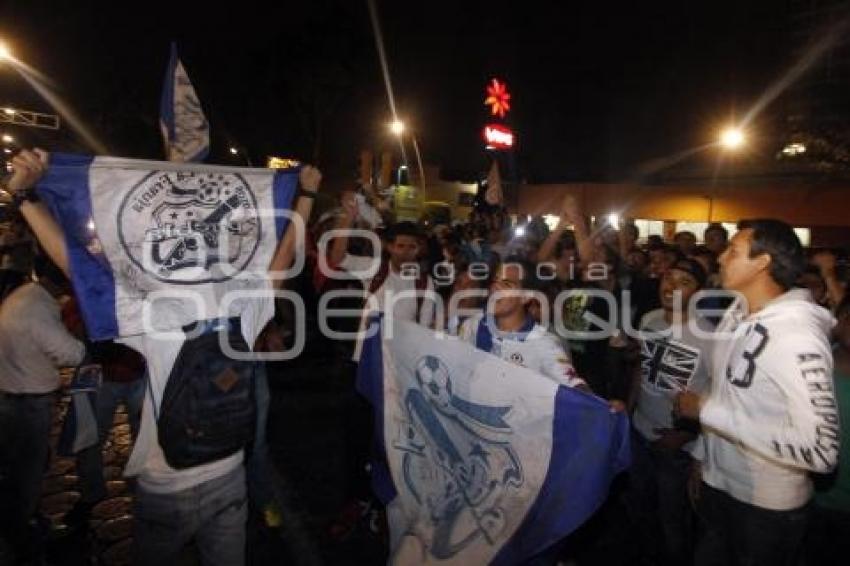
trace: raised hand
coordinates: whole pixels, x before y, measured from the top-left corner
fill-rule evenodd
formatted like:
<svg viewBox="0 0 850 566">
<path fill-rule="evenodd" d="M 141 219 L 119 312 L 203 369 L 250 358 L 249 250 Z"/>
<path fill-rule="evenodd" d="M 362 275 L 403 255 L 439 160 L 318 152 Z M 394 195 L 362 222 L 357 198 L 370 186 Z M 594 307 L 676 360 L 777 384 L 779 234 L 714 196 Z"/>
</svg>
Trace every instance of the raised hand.
<svg viewBox="0 0 850 566">
<path fill-rule="evenodd" d="M 7 185 L 10 192 L 14 193 L 32 188 L 40 179 L 47 170 L 47 163 L 48 155 L 45 151 L 38 149 L 32 150 L 23 150 L 12 159 L 13 174 Z"/>
<path fill-rule="evenodd" d="M 303 190 L 309 192 L 317 192 L 322 178 L 322 174 L 318 168 L 308 165 L 303 165 L 299 174 L 299 182 Z"/>
</svg>

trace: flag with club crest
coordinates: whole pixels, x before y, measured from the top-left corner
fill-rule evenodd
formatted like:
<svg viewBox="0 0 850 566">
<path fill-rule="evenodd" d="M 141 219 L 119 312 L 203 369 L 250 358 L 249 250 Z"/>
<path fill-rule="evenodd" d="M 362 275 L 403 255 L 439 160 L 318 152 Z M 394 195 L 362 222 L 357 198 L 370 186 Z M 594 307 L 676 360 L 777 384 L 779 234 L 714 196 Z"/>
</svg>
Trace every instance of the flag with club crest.
<svg viewBox="0 0 850 566">
<path fill-rule="evenodd" d="M 64 232 L 73 284 L 90 340 L 101 340 L 178 329 L 197 320 L 238 315 L 241 310 L 257 303 L 257 295 L 272 292 L 268 267 L 285 228 L 298 178 L 298 169 L 256 169 L 51 153 L 47 171 L 36 188 Z"/>
<path fill-rule="evenodd" d="M 590 394 L 562 386 L 531 370 L 509 363 L 464 342 L 443 337 L 413 323 L 386 318 L 373 324 L 365 342 L 358 372 L 358 390 L 371 402 L 375 416 L 375 452 L 378 456 L 372 470 L 375 493 L 387 506 L 392 564 L 520 564 L 547 551 L 590 517 L 605 500 L 612 478 L 629 464 L 628 419 L 623 413 L 612 413 L 606 402 Z"/>
</svg>

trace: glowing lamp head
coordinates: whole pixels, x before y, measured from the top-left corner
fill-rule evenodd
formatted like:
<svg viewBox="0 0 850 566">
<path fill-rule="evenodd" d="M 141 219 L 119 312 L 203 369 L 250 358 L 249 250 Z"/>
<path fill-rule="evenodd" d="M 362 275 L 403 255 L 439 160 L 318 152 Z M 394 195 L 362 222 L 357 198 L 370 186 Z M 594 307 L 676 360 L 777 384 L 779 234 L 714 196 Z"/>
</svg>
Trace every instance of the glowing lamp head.
<svg viewBox="0 0 850 566">
<path fill-rule="evenodd" d="M 403 122 L 399 120 L 395 120 L 389 124 L 390 131 L 395 135 L 398 136 L 402 135 L 405 129 L 405 126 Z"/>
<path fill-rule="evenodd" d="M 11 52 L 5 43 L 0 42 L 0 62 L 13 59 Z"/>
<path fill-rule="evenodd" d="M 730 127 L 723 131 L 720 136 L 720 143 L 724 148 L 733 150 L 737 149 L 743 145 L 745 141 L 744 133 L 739 129 Z"/>
</svg>

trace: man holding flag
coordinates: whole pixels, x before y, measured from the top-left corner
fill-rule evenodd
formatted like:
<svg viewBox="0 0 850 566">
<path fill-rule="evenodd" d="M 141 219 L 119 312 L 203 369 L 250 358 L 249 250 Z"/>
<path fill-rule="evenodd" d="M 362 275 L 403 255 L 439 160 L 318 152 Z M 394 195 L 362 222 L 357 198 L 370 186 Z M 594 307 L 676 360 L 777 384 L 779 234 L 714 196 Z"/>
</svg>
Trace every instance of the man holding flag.
<svg viewBox="0 0 850 566">
<path fill-rule="evenodd" d="M 308 217 L 322 176 L 315 168 L 272 171 L 182 165 L 56 154 L 51 156 L 38 150 L 22 152 L 13 159 L 14 173 L 7 187 L 45 251 L 73 281 L 90 339 L 117 338 L 145 355 L 150 376 L 139 436 L 124 474 L 138 477 L 135 508 L 134 555 L 139 564 L 170 563 L 190 539 L 196 540 L 204 565 L 244 564 L 246 506 L 243 449 L 254 428 L 253 367 L 248 350 L 273 312 L 272 290 L 282 282 L 268 274 L 287 268 L 294 256 L 297 222 Z M 299 182 L 301 187 L 291 223 L 280 212 L 289 207 Z M 38 182 L 38 195 L 31 189 Z"/>
</svg>

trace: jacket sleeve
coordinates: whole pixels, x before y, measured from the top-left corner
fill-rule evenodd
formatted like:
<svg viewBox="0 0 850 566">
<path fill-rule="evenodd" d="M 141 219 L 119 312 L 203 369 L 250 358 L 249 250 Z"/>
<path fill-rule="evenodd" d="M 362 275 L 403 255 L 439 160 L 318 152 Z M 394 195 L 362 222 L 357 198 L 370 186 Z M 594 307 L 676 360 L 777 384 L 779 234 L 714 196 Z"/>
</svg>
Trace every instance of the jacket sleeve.
<svg viewBox="0 0 850 566">
<path fill-rule="evenodd" d="M 551 379 L 561 384 L 571 387 L 586 385 L 584 380 L 579 377 L 573 366 L 569 355 L 555 336 L 550 333 L 548 333 L 539 339 L 539 347 L 544 349 L 543 356 L 542 373 Z"/>
<path fill-rule="evenodd" d="M 45 316 L 38 324 L 32 327 L 32 337 L 40 346 L 45 355 L 58 367 L 76 366 L 82 362 L 86 351 L 84 343 L 78 340 L 68 332 L 58 319 Z"/>
<path fill-rule="evenodd" d="M 799 332 L 780 337 L 771 337 L 772 344 L 755 357 L 754 379 L 768 379 L 776 391 L 775 395 L 749 395 L 737 410 L 731 410 L 729 404 L 714 396 L 708 398 L 700 413 L 701 423 L 728 438 L 733 439 L 764 457 L 788 466 L 822 473 L 832 470 L 837 462 L 839 446 L 839 425 L 837 407 L 833 389 L 833 359 L 827 343 Z"/>
</svg>

